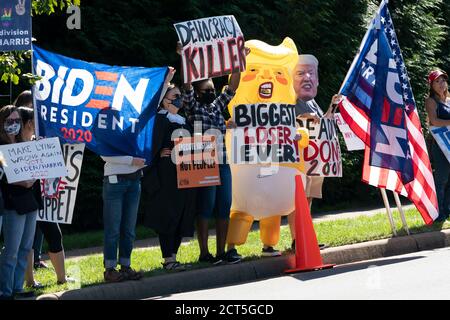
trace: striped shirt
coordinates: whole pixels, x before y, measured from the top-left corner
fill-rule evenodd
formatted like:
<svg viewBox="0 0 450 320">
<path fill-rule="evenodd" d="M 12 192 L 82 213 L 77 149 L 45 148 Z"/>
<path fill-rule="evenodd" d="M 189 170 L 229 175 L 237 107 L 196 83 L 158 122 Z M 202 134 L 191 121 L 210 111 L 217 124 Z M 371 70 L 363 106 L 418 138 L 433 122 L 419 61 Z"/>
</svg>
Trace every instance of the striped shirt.
<svg viewBox="0 0 450 320">
<path fill-rule="evenodd" d="M 226 125 L 223 113 L 234 96 L 236 94 L 227 88 L 227 89 L 218 96 L 211 104 L 207 105 L 201 103 L 196 100 L 194 94 L 194 90 L 186 90 L 183 95 L 184 108 L 189 122 L 194 128 L 195 133 L 195 122 L 201 122 L 202 128 L 202 135 L 209 129 L 216 129 L 220 131 L 223 137 L 217 137 L 219 157 L 222 149 L 222 164 L 228 163 L 226 161 L 226 150 L 225 141 Z"/>
</svg>

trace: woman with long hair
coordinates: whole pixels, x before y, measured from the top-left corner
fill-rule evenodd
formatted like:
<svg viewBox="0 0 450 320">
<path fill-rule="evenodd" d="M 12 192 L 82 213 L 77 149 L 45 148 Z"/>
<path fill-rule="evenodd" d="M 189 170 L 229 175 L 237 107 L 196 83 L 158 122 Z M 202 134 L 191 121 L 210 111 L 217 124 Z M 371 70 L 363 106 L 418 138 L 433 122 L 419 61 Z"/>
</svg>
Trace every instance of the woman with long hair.
<svg viewBox="0 0 450 320">
<path fill-rule="evenodd" d="M 429 125 L 437 127 L 443 127 L 450 126 L 450 96 L 448 88 L 448 74 L 441 70 L 434 70 L 428 75 L 428 79 L 430 92 L 429 97 L 425 100 L 425 105 L 429 121 Z M 434 140 L 431 149 L 432 160 L 434 169 L 434 177 L 439 207 L 439 216 L 436 221 L 444 221 L 450 216 L 450 165 L 443 152 Z"/>
<path fill-rule="evenodd" d="M 65 270 L 65 257 L 62 238 L 62 234 L 58 224 L 52 222 L 38 221 L 36 225 L 36 234 L 39 230 L 48 243 L 48 254 L 53 265 L 57 276 L 57 284 L 63 284 L 67 282 L 74 282 L 74 279 L 67 277 Z M 22 119 L 23 126 L 22 133 L 22 137 L 24 141 L 30 141 L 35 139 L 34 135 L 35 133 L 34 112 L 33 108 L 22 106 L 17 109 Z M 26 272 L 26 285 L 35 289 L 39 289 L 43 287 L 39 282 L 35 281 L 33 271 L 34 259 L 35 255 L 33 251 L 41 249 L 35 246 L 36 240 L 35 236 L 33 248 L 29 254 L 27 271 Z M 40 257 L 40 253 L 39 251 L 38 257 Z"/>
<path fill-rule="evenodd" d="M 32 248 L 36 224 L 37 211 L 42 208 L 42 203 L 39 180 L 31 180 L 14 183 L 9 184 L 4 174 L 1 181 L 1 189 L 4 201 L 3 222 L 4 248 L 0 256 L 0 299 L 13 299 L 24 294 L 23 287 L 28 255 Z M 22 120 L 16 107 L 12 105 L 4 106 L 0 111 L 0 144 L 11 144 L 23 142 L 22 133 Z"/>
</svg>

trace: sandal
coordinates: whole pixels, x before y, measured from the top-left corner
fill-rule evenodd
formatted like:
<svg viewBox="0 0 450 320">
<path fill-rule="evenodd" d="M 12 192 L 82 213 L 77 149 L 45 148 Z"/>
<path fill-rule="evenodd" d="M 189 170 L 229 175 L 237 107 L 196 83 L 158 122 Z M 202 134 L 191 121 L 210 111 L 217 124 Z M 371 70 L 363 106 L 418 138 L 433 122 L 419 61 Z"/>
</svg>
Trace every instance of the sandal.
<svg viewBox="0 0 450 320">
<path fill-rule="evenodd" d="M 175 271 L 177 272 L 186 271 L 186 267 L 180 264 L 179 262 L 176 261 L 172 262 L 162 263 L 164 269 L 168 271 Z"/>
<path fill-rule="evenodd" d="M 28 285 L 27 283 L 27 287 L 31 288 L 35 290 L 45 289 L 44 288 L 45 286 L 39 282 L 35 280 L 34 281 L 32 285 Z"/>
<path fill-rule="evenodd" d="M 57 285 L 60 285 L 68 283 L 76 283 L 77 281 L 76 279 L 69 277 L 66 276 L 64 281 L 57 281 Z"/>
</svg>

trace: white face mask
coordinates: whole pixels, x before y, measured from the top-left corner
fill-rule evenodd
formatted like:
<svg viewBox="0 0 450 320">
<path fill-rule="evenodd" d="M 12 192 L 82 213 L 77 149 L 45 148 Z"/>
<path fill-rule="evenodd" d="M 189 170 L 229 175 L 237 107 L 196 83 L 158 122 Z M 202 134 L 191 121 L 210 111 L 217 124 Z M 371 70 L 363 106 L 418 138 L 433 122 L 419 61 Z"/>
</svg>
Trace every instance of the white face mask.
<svg viewBox="0 0 450 320">
<path fill-rule="evenodd" d="M 16 136 L 17 135 L 19 134 L 21 128 L 21 124 L 19 123 L 13 123 L 15 124 L 7 125 L 5 123 L 4 129 L 7 134 Z"/>
</svg>

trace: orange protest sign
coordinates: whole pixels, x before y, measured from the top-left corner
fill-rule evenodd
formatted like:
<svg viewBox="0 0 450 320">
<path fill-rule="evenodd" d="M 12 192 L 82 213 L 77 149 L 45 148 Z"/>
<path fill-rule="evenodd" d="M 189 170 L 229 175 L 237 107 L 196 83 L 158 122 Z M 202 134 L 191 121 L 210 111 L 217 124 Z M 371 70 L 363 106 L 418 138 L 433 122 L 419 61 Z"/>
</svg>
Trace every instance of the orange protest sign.
<svg viewBox="0 0 450 320">
<path fill-rule="evenodd" d="M 175 147 L 175 158 L 177 169 L 178 188 L 193 188 L 219 185 L 221 184 L 220 179 L 216 140 L 215 136 L 207 136 L 183 137 L 174 139 Z"/>
</svg>

